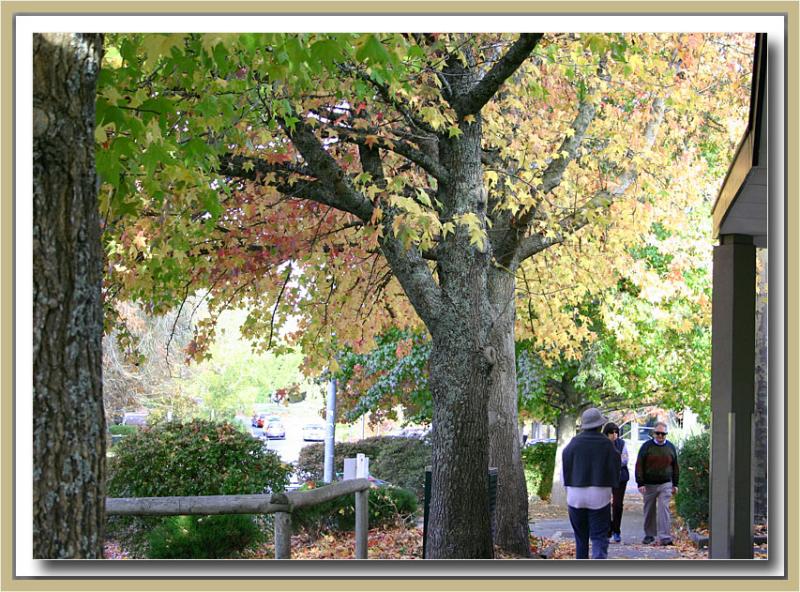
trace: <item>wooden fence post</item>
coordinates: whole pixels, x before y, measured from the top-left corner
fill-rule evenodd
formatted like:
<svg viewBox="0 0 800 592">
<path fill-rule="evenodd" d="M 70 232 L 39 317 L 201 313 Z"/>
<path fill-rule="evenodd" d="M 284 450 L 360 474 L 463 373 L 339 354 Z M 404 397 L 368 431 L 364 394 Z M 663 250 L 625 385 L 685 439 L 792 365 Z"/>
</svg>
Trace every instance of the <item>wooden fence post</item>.
<svg viewBox="0 0 800 592">
<path fill-rule="evenodd" d="M 287 512 L 276 512 L 274 516 L 275 557 L 275 559 L 291 559 L 291 515 Z"/>
<path fill-rule="evenodd" d="M 368 537 L 368 502 L 369 488 L 355 493 L 355 527 L 356 559 L 367 559 Z M 369 459 L 362 454 L 358 454 L 356 460 L 356 477 L 367 479 L 369 474 L 368 469 L 369 463 Z"/>
</svg>

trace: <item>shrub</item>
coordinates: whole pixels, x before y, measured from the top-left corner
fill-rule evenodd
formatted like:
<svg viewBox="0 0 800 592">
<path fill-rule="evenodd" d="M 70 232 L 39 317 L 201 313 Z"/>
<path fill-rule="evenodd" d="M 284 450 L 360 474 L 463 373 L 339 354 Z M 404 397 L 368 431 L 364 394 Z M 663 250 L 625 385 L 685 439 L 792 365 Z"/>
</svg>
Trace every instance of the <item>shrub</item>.
<svg viewBox="0 0 800 592">
<path fill-rule="evenodd" d="M 710 432 L 705 432 L 687 438 L 678 452 L 678 457 L 680 472 L 679 490 L 675 497 L 676 510 L 686 523 L 688 527 L 694 529 L 708 524 L 709 515 L 710 441 Z"/>
<path fill-rule="evenodd" d="M 127 436 L 135 434 L 140 429 L 134 425 L 125 425 L 119 424 L 117 425 L 110 425 L 108 429 L 110 434 L 113 435 Z"/>
<path fill-rule="evenodd" d="M 169 516 L 147 534 L 148 558 L 167 559 L 208 559 L 234 557 L 239 550 L 243 550 L 264 539 L 263 533 L 254 519 L 247 515 L 215 515 L 211 516 Z"/>
<path fill-rule="evenodd" d="M 265 493 L 284 490 L 288 482 L 291 467 L 282 463 L 275 452 L 265 450 L 261 441 L 251 435 L 240 432 L 233 424 L 195 420 L 190 423 L 168 422 L 145 428 L 119 442 L 115 447 L 115 456 L 109 460 L 108 496 L 115 497 L 185 496 Z M 189 556 L 196 557 L 216 553 L 218 557 L 231 557 L 257 541 L 253 529 L 243 528 L 241 516 L 223 515 L 212 520 L 207 517 L 193 517 L 187 520 L 156 518 L 132 518 L 113 517 L 109 521 L 109 528 L 135 555 L 156 558 L 156 553 L 166 552 L 171 558 L 178 548 L 198 546 Z M 242 537 L 222 537 L 221 544 L 204 547 L 217 531 L 223 532 L 235 529 L 251 535 Z M 169 552 L 162 542 L 172 540 Z M 253 522 L 254 517 L 246 516 L 246 520 Z M 177 537 L 178 530 L 186 536 Z"/>
<path fill-rule="evenodd" d="M 414 492 L 420 501 L 424 493 L 424 477 L 425 467 L 431 463 L 431 445 L 425 440 L 387 436 L 367 438 L 353 443 L 341 442 L 336 444 L 334 450 L 334 472 L 343 472 L 343 459 L 354 457 L 359 453 L 363 453 L 370 458 L 370 473 L 394 485 Z M 297 464 L 297 471 L 301 479 L 319 481 L 323 478 L 324 454 L 324 445 L 320 443 L 307 446 L 301 450 Z"/>
<path fill-rule="evenodd" d="M 549 499 L 552 488 L 556 451 L 557 445 L 554 443 L 542 442 L 521 449 L 527 489 L 529 494 L 534 494 L 544 500 Z"/>
<path fill-rule="evenodd" d="M 325 531 L 352 531 L 355 526 L 355 495 L 349 494 L 321 504 L 292 511 L 292 527 L 297 530 L 304 530 L 316 536 Z M 369 489 L 369 511 L 368 518 L 369 528 L 391 525 L 410 520 L 417 510 L 417 499 L 413 492 L 393 486 L 380 486 Z M 300 490 L 311 488 L 311 484 L 306 484 Z"/>
</svg>

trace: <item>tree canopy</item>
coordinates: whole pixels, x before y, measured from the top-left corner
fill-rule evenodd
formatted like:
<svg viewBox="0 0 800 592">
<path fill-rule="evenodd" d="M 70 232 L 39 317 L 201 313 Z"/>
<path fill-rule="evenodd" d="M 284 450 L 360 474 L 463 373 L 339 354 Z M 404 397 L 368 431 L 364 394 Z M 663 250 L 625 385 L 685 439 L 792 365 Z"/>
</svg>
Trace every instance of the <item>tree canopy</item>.
<svg viewBox="0 0 800 592">
<path fill-rule="evenodd" d="M 516 259 L 529 261 L 517 271 L 524 291 L 559 289 L 559 301 L 577 304 L 584 295 L 563 288 L 614 280 L 614 273 L 596 274 L 596 262 L 628 269 L 625 251 L 656 214 L 682 224 L 681 212 L 703 189 L 694 180 L 708 169 L 702 154 L 712 146 L 718 160 L 725 162 L 741 129 L 749 81 L 748 36 L 660 35 L 546 35 L 484 110 L 483 180 L 487 190 L 488 223 L 465 212 L 446 219 L 433 199 L 444 172 L 436 163 L 436 137 L 461 135 L 455 110 L 447 101 L 446 59 L 468 54 L 487 71 L 514 39 L 510 35 L 244 34 L 109 35 L 97 106 L 98 169 L 103 181 L 102 203 L 109 260 L 108 293 L 147 303 L 157 313 L 180 305 L 199 288 L 211 288 L 208 303 L 212 311 L 244 304 L 250 311 L 245 334 L 264 347 L 277 346 L 276 328 L 294 316 L 302 321 L 295 335 L 309 354 L 320 353 L 318 368 L 328 360 L 332 338 L 364 351 L 385 326 L 419 326 L 419 321 L 377 244 L 385 231 L 426 258 L 456 225 L 464 228 L 474 246 L 511 227 L 525 239 Z M 534 313 L 540 340 L 546 335 L 561 353 L 581 341 L 583 328 L 541 299 L 522 299 L 517 334 L 531 334 L 525 319 Z M 342 164 L 354 203 L 334 204 L 297 142 L 312 137 Z M 189 352 L 202 357 L 214 330 L 213 316 L 201 329 Z M 383 161 L 380 179 L 369 168 L 369 154 Z M 518 266 L 495 248 L 496 265 Z M 477 115 L 468 112 L 460 124 L 469 126 Z"/>
</svg>

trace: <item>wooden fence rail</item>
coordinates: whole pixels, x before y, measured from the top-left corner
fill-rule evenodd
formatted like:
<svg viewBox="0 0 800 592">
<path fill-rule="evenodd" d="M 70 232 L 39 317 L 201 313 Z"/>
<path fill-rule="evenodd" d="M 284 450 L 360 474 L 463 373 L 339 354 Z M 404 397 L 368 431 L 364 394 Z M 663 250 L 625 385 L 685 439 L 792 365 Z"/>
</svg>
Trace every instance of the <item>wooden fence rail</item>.
<svg viewBox="0 0 800 592">
<path fill-rule="evenodd" d="M 355 494 L 356 521 L 355 525 L 356 559 L 367 559 L 368 501 L 369 479 L 358 478 L 338 482 L 305 491 L 294 491 L 271 494 L 157 497 L 131 498 L 106 498 L 106 513 L 110 515 L 201 515 L 224 514 L 275 514 L 275 559 L 290 559 L 291 512 L 296 509 L 312 506 L 329 501 L 344 495 Z"/>
</svg>

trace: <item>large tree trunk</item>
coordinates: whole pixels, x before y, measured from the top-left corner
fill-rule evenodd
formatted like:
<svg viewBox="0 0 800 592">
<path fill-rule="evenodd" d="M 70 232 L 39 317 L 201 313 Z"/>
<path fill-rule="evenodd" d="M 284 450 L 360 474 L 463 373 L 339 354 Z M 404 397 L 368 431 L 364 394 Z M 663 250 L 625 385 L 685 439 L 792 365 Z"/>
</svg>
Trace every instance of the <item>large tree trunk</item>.
<svg viewBox="0 0 800 592">
<path fill-rule="evenodd" d="M 474 248 L 465 227 L 460 226 L 442 242 L 436 266 L 442 302 L 435 317 L 429 316 L 426 322 L 432 337 L 429 383 L 434 405 L 434 418 L 432 468 L 432 488 L 426 558 L 493 558 L 493 549 L 490 525 L 488 491 L 488 438 L 487 415 L 489 383 L 495 357 L 488 345 L 488 331 L 493 317 L 487 291 L 487 275 L 491 253 Z M 440 160 L 451 173 L 451 183 L 440 183 L 439 194 L 445 206 L 444 217 L 449 218 L 465 211 L 480 212 L 485 209 L 481 155 L 481 123 L 479 115 L 473 125 L 462 124 L 462 136 L 440 144 Z M 471 81 L 461 75 L 454 84 L 455 88 Z"/>
<path fill-rule="evenodd" d="M 33 245 L 33 481 L 33 534 L 35 558 L 102 558 L 105 493 L 105 425 L 102 397 L 101 369 L 102 307 L 101 300 L 102 256 L 94 163 L 95 91 L 102 50 L 102 34 L 34 34 L 33 79 L 33 188 L 34 210 Z"/>
<path fill-rule="evenodd" d="M 528 500 L 520 449 L 520 439 L 518 427 L 518 406 L 514 328 L 516 304 L 515 299 L 515 276 L 507 271 L 492 267 L 488 284 L 490 299 L 494 309 L 494 322 L 490 336 L 490 344 L 496 353 L 496 357 L 489 394 L 489 465 L 498 468 L 497 495 L 495 517 L 495 543 L 505 550 L 526 557 L 530 555 L 528 516 Z"/>
<path fill-rule="evenodd" d="M 758 524 L 766 524 L 768 516 L 768 488 L 767 484 L 768 450 L 768 435 L 769 431 L 768 414 L 768 288 L 768 249 L 759 249 L 757 253 L 759 270 L 758 277 L 756 309 L 756 385 L 754 450 L 753 461 L 754 499 L 754 521 Z"/>
<path fill-rule="evenodd" d="M 477 256 L 463 272 L 444 257 L 439 261 L 441 284 L 449 305 L 435 322 L 432 333 L 433 346 L 430 361 L 430 388 L 434 402 L 432 472 L 432 492 L 426 558 L 493 558 L 493 550 L 490 526 L 488 491 L 488 459 L 487 396 L 493 359 L 486 347 L 487 330 L 491 317 L 486 294 L 486 265 L 482 256 Z"/>
<path fill-rule="evenodd" d="M 431 359 L 431 390 L 434 397 L 434 418 L 432 468 L 432 496 L 430 508 L 430 525 L 425 558 L 493 558 L 488 499 L 488 437 L 486 424 L 488 377 L 487 363 L 472 345 L 472 337 L 465 328 L 454 325 L 442 335 L 434 336 Z"/>
<path fill-rule="evenodd" d="M 566 506 L 566 492 L 562 480 L 562 454 L 565 447 L 576 434 L 576 426 L 578 415 L 578 411 L 568 410 L 561 413 L 558 420 L 557 431 L 557 447 L 553 481 L 550 504 L 560 506 Z"/>
</svg>

